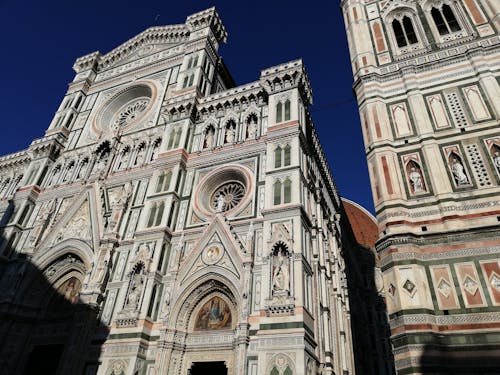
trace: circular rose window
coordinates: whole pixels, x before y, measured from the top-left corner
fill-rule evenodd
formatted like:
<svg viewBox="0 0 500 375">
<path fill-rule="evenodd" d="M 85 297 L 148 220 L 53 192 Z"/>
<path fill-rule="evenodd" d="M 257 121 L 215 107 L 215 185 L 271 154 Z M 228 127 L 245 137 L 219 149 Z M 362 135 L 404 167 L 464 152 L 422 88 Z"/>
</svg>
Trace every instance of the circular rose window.
<svg viewBox="0 0 500 375">
<path fill-rule="evenodd" d="M 123 127 L 130 124 L 140 117 L 142 113 L 146 110 L 150 102 L 150 98 L 139 98 L 125 104 L 118 112 L 114 117 L 113 126 Z"/>
<path fill-rule="evenodd" d="M 216 213 L 233 214 L 244 208 L 250 199 L 253 184 L 252 183 L 251 175 L 247 168 L 237 165 L 232 165 L 219 168 L 213 171 L 201 179 L 195 193 L 194 207 L 196 211 L 203 216 L 211 216 Z"/>
<path fill-rule="evenodd" d="M 231 181 L 223 184 L 216 189 L 212 195 L 211 200 L 211 207 L 217 211 L 225 212 L 230 210 L 236 207 L 240 203 L 243 198 L 245 194 L 245 188 L 243 184 L 237 181 Z"/>
<path fill-rule="evenodd" d="M 95 118 L 93 125 L 96 132 L 109 131 L 115 132 L 119 129 L 127 129 L 139 123 L 147 114 L 151 108 L 156 97 L 156 90 L 153 84 L 143 82 L 126 88 L 113 95 L 102 107 Z"/>
</svg>

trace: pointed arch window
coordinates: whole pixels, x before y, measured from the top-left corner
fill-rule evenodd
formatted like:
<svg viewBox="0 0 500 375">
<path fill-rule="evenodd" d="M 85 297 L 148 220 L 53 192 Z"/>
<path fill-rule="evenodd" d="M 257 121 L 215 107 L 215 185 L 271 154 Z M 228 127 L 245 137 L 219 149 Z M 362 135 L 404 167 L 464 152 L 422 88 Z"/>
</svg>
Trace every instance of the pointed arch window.
<svg viewBox="0 0 500 375">
<path fill-rule="evenodd" d="M 289 166 L 291 163 L 291 146 L 287 144 L 284 148 L 283 151 L 283 165 L 285 166 Z"/>
<path fill-rule="evenodd" d="M 281 193 L 282 185 L 280 180 L 276 180 L 274 183 L 273 188 L 273 203 L 274 205 L 278 205 L 281 204 Z"/>
<path fill-rule="evenodd" d="M 276 106 L 276 123 L 282 122 L 283 120 L 283 104 L 280 102 L 278 102 Z"/>
<path fill-rule="evenodd" d="M 152 204 L 150 209 L 149 214 L 147 225 L 147 227 L 159 226 L 161 223 L 165 207 L 165 203 L 162 201 L 160 202 L 156 202 Z"/>
<path fill-rule="evenodd" d="M 447 4 L 443 4 L 441 8 L 433 7 L 431 10 L 431 15 L 440 35 L 446 35 L 450 33 L 456 32 L 462 30 L 453 11 L 451 7 Z"/>
<path fill-rule="evenodd" d="M 283 183 L 283 203 L 290 203 L 291 201 L 291 180 L 288 178 L 286 178 Z"/>
<path fill-rule="evenodd" d="M 167 191 L 170 185 L 172 175 L 172 171 L 166 171 L 159 176 L 158 179 L 155 191 L 157 193 L 165 191 Z"/>
<path fill-rule="evenodd" d="M 194 75 L 193 73 L 190 77 L 188 86 L 192 86 L 194 82 Z"/>
<path fill-rule="evenodd" d="M 282 165 L 282 148 L 279 146 L 277 146 L 274 152 L 274 162 L 275 160 L 274 167 L 276 168 L 280 168 Z"/>
<path fill-rule="evenodd" d="M 418 39 L 411 19 L 407 16 L 404 16 L 401 21 L 398 19 L 394 19 L 392 22 L 392 26 L 398 47 L 403 47 L 414 44 L 418 43 Z"/>
<path fill-rule="evenodd" d="M 174 149 L 179 147 L 180 140 L 182 132 L 182 130 L 179 126 L 178 128 L 173 129 L 170 134 L 169 140 L 167 144 L 167 150 L 169 150 Z"/>
<path fill-rule="evenodd" d="M 185 76 L 184 79 L 183 84 L 183 88 L 186 88 L 188 85 L 189 80 L 189 76 Z"/>
<path fill-rule="evenodd" d="M 274 182 L 273 187 L 273 205 L 277 205 L 291 203 L 291 187 L 292 183 L 289 177 L 287 177 L 282 181 L 278 179 Z"/>
<path fill-rule="evenodd" d="M 290 100 L 287 99 L 284 104 L 284 121 L 289 121 L 291 117 L 291 104 Z"/>
<path fill-rule="evenodd" d="M 283 147 L 279 146 L 276 147 L 274 151 L 274 167 L 276 168 L 280 168 L 286 166 L 290 166 L 291 164 L 291 146 L 288 144 Z"/>
</svg>

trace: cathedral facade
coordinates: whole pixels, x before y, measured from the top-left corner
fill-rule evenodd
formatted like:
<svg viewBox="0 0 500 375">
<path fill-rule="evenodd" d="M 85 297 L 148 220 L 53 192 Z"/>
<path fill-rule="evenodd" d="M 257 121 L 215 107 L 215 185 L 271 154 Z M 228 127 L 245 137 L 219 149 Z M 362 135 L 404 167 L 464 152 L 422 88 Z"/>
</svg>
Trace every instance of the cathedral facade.
<svg viewBox="0 0 500 375">
<path fill-rule="evenodd" d="M 312 99 L 309 81 L 301 59 L 263 70 L 255 82 L 237 87 L 217 51 L 227 33 L 214 8 L 190 15 L 184 24 L 150 28 L 105 55 L 96 52 L 77 59 L 73 67 L 76 75 L 44 136 L 33 141 L 28 149 L 0 158 L 0 194 L 2 287 L 0 293 L 0 374 L 97 374 L 102 375 L 217 374 L 280 375 L 321 374 L 354 374 L 356 366 L 352 314 L 358 314 L 361 328 L 365 314 L 359 266 L 360 255 L 308 111 Z M 358 294 L 349 294 L 359 283 Z"/>
<path fill-rule="evenodd" d="M 397 374 L 500 374 L 499 356 L 500 334 L 500 199 L 500 35 L 500 2 L 490 0 L 423 0 L 415 1 L 393 0 L 343 0 L 342 4 L 354 77 L 354 90 L 357 97 L 380 236 L 376 246 L 382 272 Z"/>
</svg>

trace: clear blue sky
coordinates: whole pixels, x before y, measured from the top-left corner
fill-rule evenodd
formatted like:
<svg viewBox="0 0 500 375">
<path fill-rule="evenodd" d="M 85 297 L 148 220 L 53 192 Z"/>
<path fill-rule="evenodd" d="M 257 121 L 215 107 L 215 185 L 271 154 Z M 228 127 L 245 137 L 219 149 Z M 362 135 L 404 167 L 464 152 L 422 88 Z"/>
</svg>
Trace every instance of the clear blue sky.
<svg viewBox="0 0 500 375">
<path fill-rule="evenodd" d="M 352 77 L 343 22 L 338 1 L 213 1 L 195 0 L 135 1 L 100 0 L 71 1 L 0 0 L 0 30 L 3 42 L 0 63 L 2 90 L 0 105 L 1 118 L 0 155 L 26 148 L 33 139 L 42 136 L 73 77 L 72 66 L 76 58 L 97 50 L 104 54 L 149 27 L 155 25 L 183 23 L 188 15 L 215 5 L 228 31 L 228 43 L 220 51 L 238 85 L 257 80 L 261 69 L 302 57 L 306 65 L 313 90 L 312 115 L 341 195 L 357 202 L 373 212 L 373 206 L 356 103 L 351 90 Z M 159 22 L 153 21 L 159 13 Z"/>
</svg>

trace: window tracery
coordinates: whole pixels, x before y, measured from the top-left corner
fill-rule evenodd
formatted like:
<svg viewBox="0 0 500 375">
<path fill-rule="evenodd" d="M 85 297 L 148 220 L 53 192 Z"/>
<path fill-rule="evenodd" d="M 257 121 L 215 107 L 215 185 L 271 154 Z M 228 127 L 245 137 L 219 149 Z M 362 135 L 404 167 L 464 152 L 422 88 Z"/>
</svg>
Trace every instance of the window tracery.
<svg viewBox="0 0 500 375">
<path fill-rule="evenodd" d="M 147 225 L 148 228 L 153 227 L 159 226 L 160 225 L 162 220 L 165 207 L 165 203 L 162 201 L 158 202 L 153 202 L 149 211 L 149 213 Z"/>
<path fill-rule="evenodd" d="M 291 181 L 289 177 L 287 177 L 282 181 L 277 178 L 273 185 L 273 204 L 275 205 L 286 204 L 291 202 Z"/>
<path fill-rule="evenodd" d="M 181 135 L 182 133 L 182 128 L 178 127 L 175 128 L 171 130 L 169 138 L 167 145 L 167 150 L 169 150 L 174 149 L 179 147 Z"/>
<path fill-rule="evenodd" d="M 155 191 L 157 193 L 167 191 L 170 185 L 172 175 L 172 171 L 167 171 L 163 173 L 158 177 L 156 188 Z"/>
<path fill-rule="evenodd" d="M 283 146 L 283 147 L 279 145 L 275 148 L 274 153 L 274 166 L 275 168 L 279 168 L 292 165 L 291 164 L 291 145 L 287 144 Z"/>
</svg>

